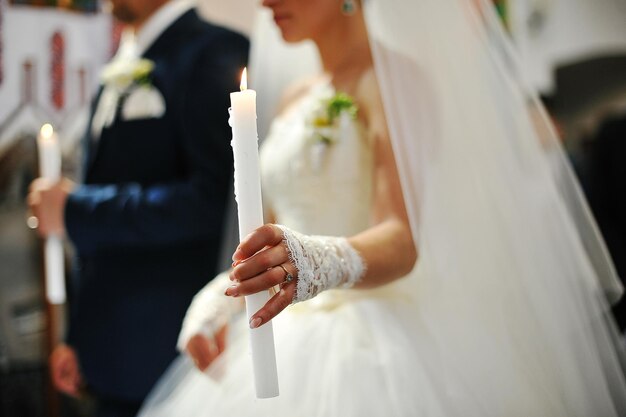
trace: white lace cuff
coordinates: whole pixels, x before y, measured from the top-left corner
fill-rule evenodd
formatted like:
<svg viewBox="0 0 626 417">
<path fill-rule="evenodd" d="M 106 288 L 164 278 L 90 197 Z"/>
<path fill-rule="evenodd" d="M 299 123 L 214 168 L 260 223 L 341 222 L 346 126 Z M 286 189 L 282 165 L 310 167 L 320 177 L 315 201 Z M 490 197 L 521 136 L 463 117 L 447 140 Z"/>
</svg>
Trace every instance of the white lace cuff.
<svg viewBox="0 0 626 417">
<path fill-rule="evenodd" d="M 177 344 L 178 351 L 184 352 L 188 342 L 195 334 L 202 334 L 211 340 L 217 331 L 229 322 L 232 315 L 243 309 L 241 300 L 226 296 L 224 293 L 225 289 L 233 283 L 229 280 L 229 271 L 224 271 L 218 275 L 201 290 L 195 295 L 186 313 L 178 339 Z"/>
<path fill-rule="evenodd" d="M 301 234 L 281 225 L 276 225 L 283 231 L 284 241 L 288 250 L 290 259 L 298 272 L 297 288 L 291 304 L 311 299 L 323 291 L 334 288 L 348 288 L 353 286 L 363 275 L 366 269 L 365 263 L 358 253 L 344 237 L 310 236 Z"/>
</svg>

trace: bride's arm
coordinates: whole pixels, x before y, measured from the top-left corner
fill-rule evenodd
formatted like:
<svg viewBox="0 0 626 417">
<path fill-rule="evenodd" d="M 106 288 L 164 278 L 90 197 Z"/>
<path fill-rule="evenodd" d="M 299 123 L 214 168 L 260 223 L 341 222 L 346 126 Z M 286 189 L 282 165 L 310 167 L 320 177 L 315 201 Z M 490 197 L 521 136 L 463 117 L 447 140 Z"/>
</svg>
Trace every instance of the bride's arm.
<svg viewBox="0 0 626 417">
<path fill-rule="evenodd" d="M 330 285 L 321 284 L 321 290 L 339 286 L 344 287 L 354 285 L 359 288 L 372 288 L 391 282 L 407 274 L 413 267 L 417 258 L 417 253 L 412 237 L 390 140 L 388 135 L 382 106 L 375 79 L 372 73 L 364 76 L 357 93 L 357 100 L 369 135 L 373 141 L 375 159 L 374 176 L 373 226 L 363 232 L 349 238 L 320 238 L 304 236 L 275 225 L 267 224 L 256 230 L 242 241 L 234 255 L 235 266 L 230 275 L 232 283 L 225 294 L 236 297 L 255 293 L 283 283 L 281 291 L 271 298 L 265 306 L 251 317 L 250 325 L 254 328 L 267 322 L 294 301 L 301 301 L 318 294 L 319 286 L 304 297 L 295 294 L 302 289 L 298 274 L 302 272 L 300 266 L 296 267 L 290 259 L 294 260 L 293 247 L 288 250 L 285 241 L 294 241 L 305 252 L 310 248 L 316 252 L 307 261 L 318 259 L 323 263 L 332 264 Z M 295 282 L 284 283 L 286 272 L 296 278 Z M 328 264 L 319 269 L 328 271 Z"/>
<path fill-rule="evenodd" d="M 384 111 L 376 79 L 372 69 L 362 77 L 356 96 L 360 109 L 360 113 L 374 147 L 374 171 L 373 226 L 347 240 L 360 254 L 368 267 L 365 274 L 355 287 L 360 288 L 370 288 L 382 285 L 404 276 L 412 270 L 417 258 L 417 253 L 410 228 L 391 142 L 388 134 Z"/>
</svg>

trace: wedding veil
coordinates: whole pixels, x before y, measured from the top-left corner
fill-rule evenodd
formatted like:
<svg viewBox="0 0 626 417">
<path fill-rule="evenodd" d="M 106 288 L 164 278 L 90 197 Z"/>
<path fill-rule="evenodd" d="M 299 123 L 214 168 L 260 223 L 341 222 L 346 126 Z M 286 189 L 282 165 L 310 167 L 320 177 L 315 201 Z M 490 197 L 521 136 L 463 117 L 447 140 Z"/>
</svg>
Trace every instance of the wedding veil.
<svg viewBox="0 0 626 417">
<path fill-rule="evenodd" d="M 423 274 L 421 280 L 407 283 L 420 309 L 422 321 L 437 344 L 437 354 L 445 370 L 440 393 L 446 391 L 446 377 L 466 385 L 465 392 L 446 393 L 460 404 L 473 404 L 474 410 L 459 410 L 460 415 L 505 416 L 508 398 L 541 396 L 547 404 L 567 404 L 569 416 L 626 415 L 626 385 L 620 361 L 621 349 L 612 325 L 607 300 L 614 301 L 621 297 L 622 287 L 553 128 L 533 90 L 529 88 L 510 43 L 488 0 L 364 0 L 365 16 L 388 125 Z M 281 45 L 267 23 L 261 23 L 253 41 L 252 82 L 262 98 L 276 93 L 277 74 L 286 68 L 312 70 L 316 58 L 281 61 L 274 58 Z M 515 380 L 538 381 L 532 394 L 523 391 Z"/>
</svg>

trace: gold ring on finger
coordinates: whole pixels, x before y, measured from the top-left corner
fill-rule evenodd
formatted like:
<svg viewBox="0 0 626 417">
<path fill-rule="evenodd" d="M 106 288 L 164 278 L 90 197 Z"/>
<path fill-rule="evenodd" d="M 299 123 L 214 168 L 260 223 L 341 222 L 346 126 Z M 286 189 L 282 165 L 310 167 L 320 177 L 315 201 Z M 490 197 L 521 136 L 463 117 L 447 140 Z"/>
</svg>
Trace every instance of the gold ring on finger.
<svg viewBox="0 0 626 417">
<path fill-rule="evenodd" d="M 283 284 L 287 284 L 293 281 L 294 279 L 293 275 L 287 271 L 287 269 L 281 264 L 279 264 L 278 267 L 280 267 L 285 273 Z"/>
</svg>

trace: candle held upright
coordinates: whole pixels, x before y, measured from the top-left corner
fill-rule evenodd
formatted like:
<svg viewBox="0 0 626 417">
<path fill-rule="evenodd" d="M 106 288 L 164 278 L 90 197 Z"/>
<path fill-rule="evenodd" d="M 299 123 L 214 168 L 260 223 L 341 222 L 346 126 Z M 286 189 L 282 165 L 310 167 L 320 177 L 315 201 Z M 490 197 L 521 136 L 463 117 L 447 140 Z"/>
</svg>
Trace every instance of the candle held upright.
<svg viewBox="0 0 626 417">
<path fill-rule="evenodd" d="M 62 237 L 57 235 L 49 235 L 45 240 L 45 246 L 44 246 L 46 294 L 48 301 L 52 304 L 63 304 L 66 300 L 65 282 L 64 275 L 64 257 L 63 252 Z M 41 129 L 37 139 L 39 162 L 40 177 L 44 178 L 53 183 L 58 182 L 61 178 L 61 152 L 58 137 L 53 128 L 50 124 L 44 124 Z"/>
<path fill-rule="evenodd" d="M 256 91 L 247 89 L 246 69 L 242 74 L 241 91 L 230 94 L 231 101 L 230 122 L 233 134 L 232 144 L 234 156 L 234 165 L 235 193 L 238 209 L 239 235 L 241 240 L 257 228 L 263 225 L 263 216 L 258 149 L 258 140 L 256 108 Z M 279 392 L 272 323 L 271 321 L 258 328 L 249 330 L 251 350 L 257 398 L 270 398 L 278 396 Z M 269 292 L 262 292 L 245 297 L 246 309 L 248 319 L 266 303 L 270 297 Z"/>
</svg>

